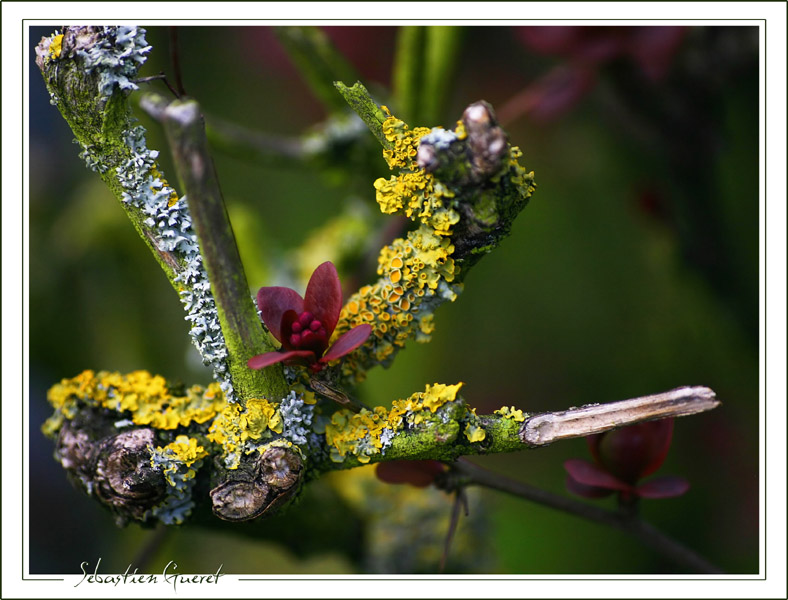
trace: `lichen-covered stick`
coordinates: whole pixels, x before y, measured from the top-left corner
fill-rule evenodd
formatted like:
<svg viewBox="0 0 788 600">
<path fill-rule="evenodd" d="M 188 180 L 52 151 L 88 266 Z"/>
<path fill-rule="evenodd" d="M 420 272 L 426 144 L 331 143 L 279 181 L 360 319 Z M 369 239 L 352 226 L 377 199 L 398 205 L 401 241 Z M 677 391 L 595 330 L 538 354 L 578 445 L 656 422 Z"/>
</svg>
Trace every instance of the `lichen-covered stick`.
<svg viewBox="0 0 788 600">
<path fill-rule="evenodd" d="M 190 335 L 204 362 L 212 368 L 225 396 L 232 402 L 235 397 L 228 366 L 228 352 L 207 273 L 203 267 L 201 254 L 188 206 L 163 176 L 156 161 L 160 152 L 147 148 L 144 128 L 135 121 L 127 102 L 128 93 L 138 87 L 133 80 L 151 48 L 146 42 L 143 28 L 123 27 L 68 27 L 64 31 L 42 39 L 36 49 L 36 62 L 42 72 L 52 103 L 56 105 L 70 126 L 82 150 L 82 156 L 88 166 L 99 174 L 118 199 L 133 225 L 158 261 L 182 302 L 191 326 Z"/>
</svg>

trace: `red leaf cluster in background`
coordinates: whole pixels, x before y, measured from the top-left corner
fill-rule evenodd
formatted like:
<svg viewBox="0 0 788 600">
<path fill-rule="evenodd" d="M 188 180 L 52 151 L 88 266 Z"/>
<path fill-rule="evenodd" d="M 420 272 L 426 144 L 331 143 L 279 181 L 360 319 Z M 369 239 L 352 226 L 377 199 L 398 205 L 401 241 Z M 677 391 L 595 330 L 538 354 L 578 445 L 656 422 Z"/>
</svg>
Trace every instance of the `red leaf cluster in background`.
<svg viewBox="0 0 788 600">
<path fill-rule="evenodd" d="M 501 123 L 508 123 L 525 114 L 537 122 L 545 122 L 561 116 L 577 104 L 595 85 L 600 68 L 610 62 L 621 59 L 633 62 L 646 81 L 657 83 L 665 77 L 675 54 L 686 32 L 686 26 L 529 26 L 514 28 L 519 41 L 535 53 L 562 57 L 564 62 L 549 71 L 511 99 L 497 111 Z"/>
<path fill-rule="evenodd" d="M 683 495 L 689 488 L 689 484 L 684 478 L 673 476 L 661 476 L 639 484 L 639 480 L 655 472 L 663 464 L 671 442 L 673 427 L 673 418 L 639 424 L 586 437 L 594 462 L 578 459 L 567 460 L 563 465 L 568 473 L 566 484 L 569 491 L 588 498 L 600 498 L 618 492 L 624 501 L 636 498 L 665 498 Z"/>
<path fill-rule="evenodd" d="M 378 479 L 386 483 L 393 484 L 399 484 L 406 483 L 414 486 L 423 488 L 428 486 L 434 482 L 436 477 L 447 470 L 444 464 L 435 460 L 395 460 L 379 463 L 376 467 L 376 475 Z"/>
</svg>

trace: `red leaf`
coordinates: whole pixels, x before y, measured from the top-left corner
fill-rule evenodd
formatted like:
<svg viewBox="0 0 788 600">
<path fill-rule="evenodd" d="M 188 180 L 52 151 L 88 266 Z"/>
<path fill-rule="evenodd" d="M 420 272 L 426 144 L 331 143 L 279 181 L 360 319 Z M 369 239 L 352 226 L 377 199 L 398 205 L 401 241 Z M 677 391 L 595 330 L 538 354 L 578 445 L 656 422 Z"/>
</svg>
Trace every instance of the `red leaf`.
<svg viewBox="0 0 788 600">
<path fill-rule="evenodd" d="M 372 331 L 372 327 L 368 324 L 364 324 L 356 327 L 341 335 L 320 360 L 320 362 L 326 363 L 346 355 L 362 345 L 367 339 Z"/>
<path fill-rule="evenodd" d="M 673 424 L 672 418 L 662 420 L 652 421 L 629 426 L 589 437 L 588 442 L 595 459 L 603 468 L 621 480 L 633 484 L 638 480 L 656 471 L 663 463 L 671 443 Z"/>
<path fill-rule="evenodd" d="M 568 111 L 581 100 L 596 82 L 596 73 L 592 68 L 576 65 L 556 67 L 545 75 L 535 81 L 504 104 L 497 112 L 501 122 L 510 122 L 524 115 L 536 122 L 547 122 L 556 118 Z"/>
<path fill-rule="evenodd" d="M 664 476 L 655 478 L 636 487 L 635 493 L 640 497 L 654 499 L 676 497 L 682 495 L 687 492 L 690 486 L 689 482 L 684 478 L 676 476 Z"/>
<path fill-rule="evenodd" d="M 314 362 L 315 356 L 313 352 L 309 351 L 304 351 L 294 350 L 296 351 L 280 352 L 278 351 L 270 352 L 254 356 L 247 362 L 247 366 L 252 369 L 258 370 L 286 360 L 299 359 L 305 359 L 310 362 Z"/>
<path fill-rule="evenodd" d="M 302 313 L 304 309 L 304 301 L 296 291 L 285 287 L 274 286 L 272 287 L 264 287 L 259 290 L 257 294 L 257 303 L 262 315 L 262 319 L 265 324 L 274 337 L 281 342 L 282 340 L 281 324 L 284 313 L 289 310 L 295 311 L 297 315 Z"/>
<path fill-rule="evenodd" d="M 632 490 L 631 486 L 615 477 L 595 464 L 579 459 L 570 459 L 564 462 L 564 467 L 569 474 L 575 481 L 584 485 L 622 491 Z"/>
<path fill-rule="evenodd" d="M 653 458 L 644 468 L 640 475 L 641 478 L 650 475 L 660 468 L 665 459 L 671 444 L 674 422 L 672 418 L 649 422 L 652 427 L 652 446 Z"/>
<path fill-rule="evenodd" d="M 670 64 L 686 33 L 686 27 L 680 26 L 637 26 L 631 28 L 631 33 L 629 37 L 629 53 L 638 64 L 647 78 L 654 82 L 661 80 L 668 72 Z"/>
<path fill-rule="evenodd" d="M 336 327 L 342 305 L 342 289 L 335 266 L 331 262 L 327 261 L 318 266 L 312 274 L 306 289 L 304 301 L 304 310 L 311 312 L 323 325 L 329 338 Z"/>
<path fill-rule="evenodd" d="M 395 460 L 379 463 L 376 467 L 376 474 L 377 478 L 386 483 L 393 484 L 407 483 L 416 487 L 426 487 L 433 483 L 436 477 L 445 470 L 445 466 L 438 461 L 432 460 Z"/>
<path fill-rule="evenodd" d="M 588 486 L 577 481 L 570 475 L 568 473 L 565 481 L 567 490 L 575 494 L 583 497 L 595 499 L 605 497 L 614 493 L 615 490 L 593 486 Z"/>
</svg>

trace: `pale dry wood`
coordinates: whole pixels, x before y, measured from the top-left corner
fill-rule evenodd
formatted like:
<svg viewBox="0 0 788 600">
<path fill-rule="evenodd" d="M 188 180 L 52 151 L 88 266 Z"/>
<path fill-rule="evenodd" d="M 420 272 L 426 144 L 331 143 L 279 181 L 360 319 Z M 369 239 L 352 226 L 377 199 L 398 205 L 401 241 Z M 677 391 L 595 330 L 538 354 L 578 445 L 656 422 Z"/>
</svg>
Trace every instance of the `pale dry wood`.
<svg viewBox="0 0 788 600">
<path fill-rule="evenodd" d="M 596 434 L 616 428 L 652 420 L 692 415 L 714 409 L 721 403 L 716 397 L 714 391 L 706 387 L 697 386 L 678 388 L 670 391 L 611 403 L 588 405 L 563 411 L 538 414 L 526 420 L 520 431 L 520 436 L 524 444 L 534 447 L 546 445 L 560 440 Z"/>
</svg>

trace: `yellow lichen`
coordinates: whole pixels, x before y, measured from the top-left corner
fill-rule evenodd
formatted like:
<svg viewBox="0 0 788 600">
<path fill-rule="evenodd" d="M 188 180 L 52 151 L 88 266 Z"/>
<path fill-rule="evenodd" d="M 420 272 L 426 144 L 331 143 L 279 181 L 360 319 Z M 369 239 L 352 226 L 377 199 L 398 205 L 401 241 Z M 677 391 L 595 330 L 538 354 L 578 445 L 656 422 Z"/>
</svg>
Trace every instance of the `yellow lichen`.
<svg viewBox="0 0 788 600">
<path fill-rule="evenodd" d="M 418 140 L 430 132 L 430 128 L 424 127 L 417 127 L 412 130 L 402 121 L 392 116 L 386 106 L 382 106 L 382 110 L 386 113 L 387 117 L 382 124 L 382 133 L 393 148 L 384 150 L 383 154 L 390 168 L 411 169 L 414 165 L 418 147 Z"/>
<path fill-rule="evenodd" d="M 204 447 L 200 445 L 197 439 L 184 435 L 180 435 L 172 442 L 162 447 L 156 447 L 151 456 L 151 465 L 155 468 L 161 468 L 169 485 L 176 487 L 181 487 L 183 483 L 196 477 L 196 470 L 191 468 L 196 462 L 209 455 Z"/>
<path fill-rule="evenodd" d="M 417 152 L 420 138 L 430 133 L 430 128 L 418 127 L 411 131 L 405 123 L 390 115 L 383 121 L 382 130 L 385 137 L 392 145 L 391 149 L 384 150 L 383 154 L 391 169 L 397 168 L 401 170 L 399 174 L 388 179 L 380 178 L 375 181 L 376 198 L 383 214 L 394 214 L 400 212 L 409 218 L 427 225 L 438 235 L 450 235 L 452 226 L 459 221 L 460 216 L 451 206 L 452 192 L 419 167 L 415 159 Z"/>
<path fill-rule="evenodd" d="M 42 428 L 45 434 L 54 435 L 64 420 L 74 418 L 80 403 L 109 409 L 119 413 L 119 419 L 125 412 L 135 425 L 148 425 L 158 429 L 170 430 L 187 426 L 192 423 L 203 423 L 215 417 L 224 407 L 226 403 L 219 384 L 213 383 L 204 388 L 196 385 L 187 389 L 185 396 L 177 396 L 170 393 L 165 379 L 159 375 L 152 375 L 146 371 L 135 371 L 126 375 L 114 372 L 86 370 L 76 377 L 62 380 L 48 391 L 48 401 L 57 410 Z"/>
<path fill-rule="evenodd" d="M 405 400 L 395 400 L 389 410 L 379 406 L 372 409 L 363 409 L 356 414 L 346 409 L 335 412 L 326 426 L 325 433 L 327 443 L 331 449 L 331 459 L 339 463 L 348 455 L 354 455 L 361 463 L 368 463 L 372 455 L 382 452 L 385 445 L 384 436 L 386 431 L 391 435 L 404 426 L 417 426 L 425 422 L 444 405 L 457 399 L 457 393 L 464 383 L 460 383 L 453 385 L 438 384 L 427 385 L 424 392 L 415 393 Z"/>
<path fill-rule="evenodd" d="M 273 447 L 287 448 L 291 449 L 298 454 L 302 459 L 304 456 L 302 450 L 296 445 L 295 445 L 290 441 L 284 438 L 279 438 L 277 439 L 259 446 L 256 450 L 261 455 L 265 453 L 265 451 Z"/>
<path fill-rule="evenodd" d="M 198 440 L 194 438 L 184 435 L 179 435 L 173 442 L 163 447 L 158 447 L 157 450 L 162 451 L 170 451 L 173 459 L 183 463 L 187 466 L 192 466 L 193 463 L 207 456 L 208 454 L 203 446 L 199 445 Z"/>
<path fill-rule="evenodd" d="M 525 415 L 522 410 L 517 409 L 513 406 L 510 407 L 504 406 L 499 409 L 494 411 L 494 413 L 503 416 L 503 417 L 512 419 L 517 422 L 521 422 L 525 421 Z"/>
<path fill-rule="evenodd" d="M 469 419 L 464 429 L 464 433 L 467 439 L 472 443 L 484 440 L 486 436 L 486 431 L 481 425 L 474 409 L 470 409 L 468 412 Z"/>
<path fill-rule="evenodd" d="M 164 189 L 169 188 L 170 192 L 169 193 L 168 207 L 172 207 L 178 202 L 179 198 L 177 193 L 169 184 L 167 180 L 159 170 L 157 166 L 154 166 L 149 172 L 150 176 L 154 179 L 150 187 L 151 191 L 155 192 Z"/>
<path fill-rule="evenodd" d="M 360 351 L 346 357 L 342 367 L 344 375 L 358 379 L 362 378 L 364 369 L 374 364 L 382 363 L 391 357 L 397 348 L 402 348 L 411 336 L 420 341 L 428 341 L 433 328 L 431 311 L 423 308 L 424 301 L 440 295 L 441 300 L 453 300 L 461 286 L 451 285 L 459 271 L 451 256 L 454 248 L 449 239 L 438 235 L 424 225 L 382 249 L 378 259 L 378 273 L 381 277 L 375 284 L 364 286 L 350 298 L 341 311 L 335 337 L 358 325 L 369 323 L 373 329 L 373 335 Z"/>
<path fill-rule="evenodd" d="M 58 34 L 53 37 L 50 42 L 49 48 L 49 52 L 48 57 L 52 60 L 59 58 L 61 54 L 62 50 L 62 43 L 64 35 L 62 34 Z"/>
<path fill-rule="evenodd" d="M 458 279 L 459 269 L 453 257 L 455 249 L 451 239 L 453 228 L 460 220 L 460 214 L 455 208 L 455 191 L 420 167 L 416 159 L 420 139 L 431 132 L 428 128 L 416 128 L 412 130 L 383 107 L 386 116 L 381 129 L 390 146 L 384 152 L 384 156 L 391 169 L 399 169 L 399 175 L 375 180 L 376 197 L 382 211 L 387 214 L 400 213 L 419 223 L 418 228 L 382 249 L 378 259 L 378 282 L 363 287 L 349 299 L 341 313 L 334 339 L 356 326 L 367 323 L 373 327 L 373 334 L 363 346 L 343 360 L 341 374 L 344 379 L 359 381 L 364 378 L 366 370 L 377 364 L 387 365 L 410 337 L 422 342 L 428 341 L 434 329 L 432 312 L 438 304 L 455 299 L 462 286 L 454 282 Z M 510 158 L 515 167 L 505 170 L 526 187 L 532 180 L 516 162 L 519 152 L 514 149 Z M 468 137 L 464 127 L 459 121 L 455 133 L 459 140 Z"/>
<path fill-rule="evenodd" d="M 207 436 L 209 440 L 221 446 L 225 455 L 237 455 L 240 460 L 240 453 L 253 451 L 256 447 L 248 447 L 247 442 L 255 442 L 271 436 L 271 432 L 281 434 L 283 429 L 283 424 L 281 415 L 276 404 L 272 403 L 265 399 L 251 399 L 246 401 L 246 408 L 242 407 L 237 403 L 227 404 L 222 412 L 212 423 Z M 237 467 L 239 461 L 235 461 L 231 468 Z"/>
<path fill-rule="evenodd" d="M 448 402 L 452 401 L 456 398 L 457 393 L 464 383 L 461 382 L 455 385 L 435 384 L 431 386 L 427 386 L 422 398 L 423 405 L 434 413 L 441 406 Z"/>
<path fill-rule="evenodd" d="M 464 122 L 458 119 L 456 127 L 454 131 L 457 136 L 458 140 L 464 140 L 467 136 L 467 132 L 465 128 Z"/>
<path fill-rule="evenodd" d="M 326 440 L 331 448 L 331 455 L 332 459 L 339 462 L 348 454 L 355 455 L 361 463 L 369 462 L 371 455 L 380 451 L 383 446 L 383 442 L 381 438 L 383 431 L 388 425 L 388 412 L 384 407 L 378 406 L 371 410 L 362 408 L 357 414 L 345 409 L 335 412 L 325 429 Z"/>
</svg>

